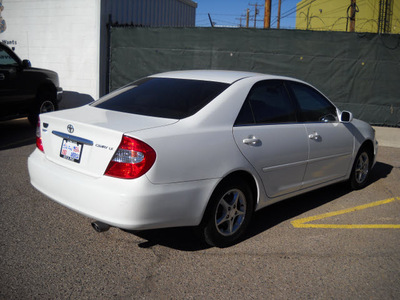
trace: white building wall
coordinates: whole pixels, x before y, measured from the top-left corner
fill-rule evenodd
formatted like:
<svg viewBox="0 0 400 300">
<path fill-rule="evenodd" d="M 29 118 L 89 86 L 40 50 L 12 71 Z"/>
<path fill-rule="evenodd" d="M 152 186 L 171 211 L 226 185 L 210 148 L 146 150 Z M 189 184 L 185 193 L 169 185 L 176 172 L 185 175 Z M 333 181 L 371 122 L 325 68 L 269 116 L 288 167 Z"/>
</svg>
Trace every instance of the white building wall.
<svg viewBox="0 0 400 300">
<path fill-rule="evenodd" d="M 34 67 L 50 69 L 58 73 L 61 85 L 65 91 L 69 91 L 87 94 L 96 99 L 99 93 L 99 56 L 100 34 L 100 0 L 0 0 L 3 6 L 2 17 L 6 22 L 7 29 L 0 35 L 0 40 L 7 43 L 11 47 L 15 47 L 15 52 L 23 59 L 29 59 Z"/>
</svg>

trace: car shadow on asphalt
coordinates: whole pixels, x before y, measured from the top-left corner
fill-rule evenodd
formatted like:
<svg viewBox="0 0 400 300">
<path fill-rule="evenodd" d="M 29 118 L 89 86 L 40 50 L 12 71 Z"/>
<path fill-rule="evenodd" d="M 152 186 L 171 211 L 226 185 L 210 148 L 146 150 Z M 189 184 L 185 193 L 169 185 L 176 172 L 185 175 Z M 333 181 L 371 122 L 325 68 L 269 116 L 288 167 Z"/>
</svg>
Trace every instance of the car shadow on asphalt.
<svg viewBox="0 0 400 300">
<path fill-rule="evenodd" d="M 23 118 L 19 119 L 7 121 L 0 122 L 0 150 L 6 150 L 20 147 L 28 145 L 35 144 L 36 140 L 36 130 L 29 122 L 27 118 Z"/>
<path fill-rule="evenodd" d="M 238 243 L 252 238 L 277 225 L 323 205 L 352 192 L 346 183 L 339 183 L 329 186 L 297 196 L 285 200 L 271 205 L 255 213 L 245 236 Z M 176 228 L 160 229 L 141 231 L 127 231 L 146 240 L 138 245 L 141 248 L 150 248 L 156 245 L 159 245 L 182 251 L 197 251 L 204 250 L 211 247 L 206 244 L 195 234 L 195 228 L 183 227 L 185 228 Z M 381 162 L 377 162 L 370 177 L 369 186 L 386 177 L 392 172 L 393 166 Z"/>
</svg>

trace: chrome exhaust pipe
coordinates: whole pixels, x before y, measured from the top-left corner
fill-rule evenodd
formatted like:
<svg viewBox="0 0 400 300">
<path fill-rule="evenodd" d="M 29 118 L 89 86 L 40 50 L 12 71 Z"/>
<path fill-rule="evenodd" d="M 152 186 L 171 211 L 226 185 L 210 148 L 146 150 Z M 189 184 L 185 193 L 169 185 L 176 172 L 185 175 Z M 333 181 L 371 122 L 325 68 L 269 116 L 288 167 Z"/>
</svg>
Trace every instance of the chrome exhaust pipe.
<svg viewBox="0 0 400 300">
<path fill-rule="evenodd" d="M 95 231 L 99 233 L 104 232 L 108 230 L 109 230 L 110 226 L 110 225 L 104 223 L 99 221 L 95 221 L 91 223 L 91 224 Z"/>
</svg>

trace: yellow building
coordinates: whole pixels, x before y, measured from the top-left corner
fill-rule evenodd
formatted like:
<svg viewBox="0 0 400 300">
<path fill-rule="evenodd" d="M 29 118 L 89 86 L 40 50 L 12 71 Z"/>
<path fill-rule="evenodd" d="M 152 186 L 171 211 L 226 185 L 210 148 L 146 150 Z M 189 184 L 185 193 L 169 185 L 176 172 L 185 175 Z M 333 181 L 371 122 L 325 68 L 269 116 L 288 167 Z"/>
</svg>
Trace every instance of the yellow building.
<svg viewBox="0 0 400 300">
<path fill-rule="evenodd" d="M 355 18 L 355 32 L 389 33 L 400 34 L 400 0 L 306 0 L 302 0 L 297 3 L 296 24 L 296 29 L 309 30 L 334 31 L 350 31 L 352 12 L 354 12 Z M 352 2 L 356 2 L 352 10 L 351 6 Z"/>
</svg>

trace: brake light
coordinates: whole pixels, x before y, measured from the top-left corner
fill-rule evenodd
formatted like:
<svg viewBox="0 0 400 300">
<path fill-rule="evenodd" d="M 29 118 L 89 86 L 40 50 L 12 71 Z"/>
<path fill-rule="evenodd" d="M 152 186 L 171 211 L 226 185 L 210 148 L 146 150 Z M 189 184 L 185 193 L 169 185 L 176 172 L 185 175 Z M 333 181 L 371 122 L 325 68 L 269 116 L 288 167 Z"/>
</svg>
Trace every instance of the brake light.
<svg viewBox="0 0 400 300">
<path fill-rule="evenodd" d="M 130 179 L 138 178 L 147 172 L 151 168 L 155 161 L 156 157 L 156 153 L 150 146 L 145 143 L 141 141 L 127 136 L 123 136 L 122 140 L 113 158 L 109 164 L 106 170 L 105 175 L 119 178 Z"/>
<path fill-rule="evenodd" d="M 36 145 L 39 150 L 43 152 L 44 152 L 43 143 L 42 144 L 41 132 L 40 119 L 38 116 L 38 120 L 36 130 Z"/>
</svg>

